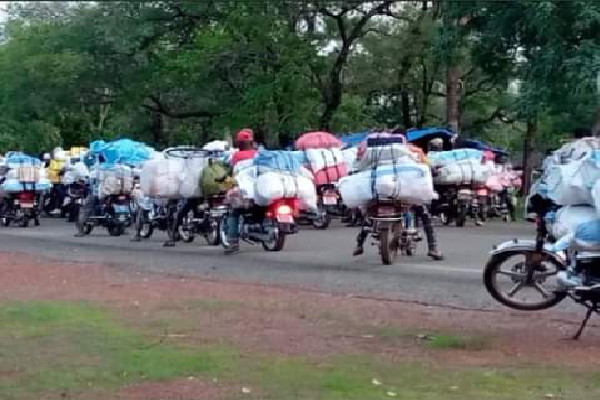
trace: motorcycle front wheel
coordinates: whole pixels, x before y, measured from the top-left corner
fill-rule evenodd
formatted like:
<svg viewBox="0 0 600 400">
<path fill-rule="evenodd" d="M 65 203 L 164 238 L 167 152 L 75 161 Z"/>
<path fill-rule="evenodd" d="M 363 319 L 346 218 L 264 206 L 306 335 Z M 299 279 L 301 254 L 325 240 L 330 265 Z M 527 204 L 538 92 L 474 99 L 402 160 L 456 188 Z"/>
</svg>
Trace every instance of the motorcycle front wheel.
<svg viewBox="0 0 600 400">
<path fill-rule="evenodd" d="M 315 229 L 320 230 L 326 230 L 329 226 L 331 222 L 331 217 L 327 212 L 327 211 L 321 208 L 320 207 L 318 211 L 319 215 L 317 218 L 311 220 L 312 225 Z"/>
<path fill-rule="evenodd" d="M 399 252 L 399 244 L 400 236 L 399 223 L 393 223 L 388 226 L 383 228 L 379 231 L 380 251 L 381 258 L 383 265 L 390 265 L 394 263 L 397 259 Z"/>
<path fill-rule="evenodd" d="M 567 295 L 565 291 L 559 291 L 555 284 L 553 288 L 548 282 L 560 271 L 565 269 L 564 265 L 549 257 L 544 257 L 533 250 L 525 250 L 500 253 L 491 257 L 485 267 L 483 278 L 486 289 L 494 299 L 506 306 L 517 310 L 532 311 L 548 309 L 554 306 L 564 299 Z"/>
</svg>

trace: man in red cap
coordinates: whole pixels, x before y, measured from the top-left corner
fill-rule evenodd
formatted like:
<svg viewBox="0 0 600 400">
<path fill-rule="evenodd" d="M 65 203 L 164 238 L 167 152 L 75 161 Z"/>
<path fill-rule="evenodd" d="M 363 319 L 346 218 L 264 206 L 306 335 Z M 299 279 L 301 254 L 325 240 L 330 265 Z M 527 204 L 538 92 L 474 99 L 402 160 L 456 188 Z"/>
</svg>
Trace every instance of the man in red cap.
<svg viewBox="0 0 600 400">
<path fill-rule="evenodd" d="M 231 168 L 233 169 L 238 162 L 245 160 L 253 159 L 257 152 L 254 145 L 254 135 L 252 129 L 243 129 L 236 134 L 235 145 L 239 150 L 233 155 L 230 161 Z M 239 237 L 240 233 L 239 228 L 239 219 L 240 215 L 239 210 L 232 209 L 227 220 L 227 228 L 229 239 L 229 244 L 225 249 L 225 254 L 231 254 L 239 251 Z"/>
<path fill-rule="evenodd" d="M 244 129 L 239 131 L 236 135 L 235 141 L 235 145 L 239 150 L 232 157 L 230 163 L 232 168 L 240 161 L 251 159 L 256 155 L 256 151 L 254 148 L 254 132 L 250 129 Z"/>
</svg>

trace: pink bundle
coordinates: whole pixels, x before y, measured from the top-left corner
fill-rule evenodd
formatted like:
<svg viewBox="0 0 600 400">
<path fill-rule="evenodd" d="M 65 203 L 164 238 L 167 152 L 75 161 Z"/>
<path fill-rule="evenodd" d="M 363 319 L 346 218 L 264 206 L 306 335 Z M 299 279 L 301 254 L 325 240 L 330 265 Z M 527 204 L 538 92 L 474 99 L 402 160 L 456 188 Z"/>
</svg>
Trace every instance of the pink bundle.
<svg viewBox="0 0 600 400">
<path fill-rule="evenodd" d="M 317 171 L 313 171 L 315 185 L 325 185 L 334 183 L 338 181 L 343 177 L 348 176 L 348 170 L 346 164 L 343 162 L 333 166 L 324 168 Z"/>
<path fill-rule="evenodd" d="M 313 174 L 315 185 L 325 185 L 334 183 L 348 174 L 348 169 L 345 159 L 341 150 L 341 141 L 331 134 L 326 132 L 310 132 L 302 135 L 295 143 L 296 148 L 304 151 L 308 162 L 308 167 Z"/>
</svg>

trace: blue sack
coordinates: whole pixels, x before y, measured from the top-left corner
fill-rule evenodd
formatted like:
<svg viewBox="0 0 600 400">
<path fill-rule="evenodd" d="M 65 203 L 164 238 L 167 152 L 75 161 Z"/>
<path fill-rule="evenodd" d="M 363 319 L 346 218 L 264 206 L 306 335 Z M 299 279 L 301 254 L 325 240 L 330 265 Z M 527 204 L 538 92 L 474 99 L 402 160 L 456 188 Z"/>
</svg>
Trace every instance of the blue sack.
<svg viewBox="0 0 600 400">
<path fill-rule="evenodd" d="M 296 157 L 285 151 L 273 151 L 263 150 L 265 151 L 260 151 L 254 160 L 254 166 L 260 166 L 283 171 L 289 171 L 293 172 L 300 171 L 302 165 L 296 158 Z"/>
</svg>

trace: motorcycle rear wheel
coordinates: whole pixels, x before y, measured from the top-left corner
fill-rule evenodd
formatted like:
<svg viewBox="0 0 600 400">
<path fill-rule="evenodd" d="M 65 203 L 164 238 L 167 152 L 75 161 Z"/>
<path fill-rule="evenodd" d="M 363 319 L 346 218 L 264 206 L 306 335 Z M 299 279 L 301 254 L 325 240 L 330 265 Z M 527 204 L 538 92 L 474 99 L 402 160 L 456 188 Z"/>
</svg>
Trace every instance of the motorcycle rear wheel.
<svg viewBox="0 0 600 400">
<path fill-rule="evenodd" d="M 321 214 L 318 218 L 310 220 L 313 227 L 314 228 L 318 230 L 326 230 L 329 226 L 331 222 L 331 216 L 324 210 L 319 209 L 319 213 L 321 213 Z"/>
<path fill-rule="evenodd" d="M 400 235 L 398 223 L 394 223 L 389 226 L 379 231 L 380 250 L 381 260 L 384 265 L 391 265 L 397 260 L 399 252 L 399 235 Z"/>
<path fill-rule="evenodd" d="M 220 226 L 222 222 L 218 219 L 213 219 L 209 221 L 209 230 L 205 236 L 205 239 L 208 245 L 214 246 L 218 246 L 221 242 L 221 228 Z"/>
<path fill-rule="evenodd" d="M 121 236 L 125 231 L 125 227 L 123 225 L 119 224 L 110 224 L 107 228 L 109 235 L 115 237 Z"/>
<path fill-rule="evenodd" d="M 527 268 L 527 262 L 514 264 L 510 271 L 500 269 L 503 265 L 512 258 L 518 256 L 524 256 L 526 260 L 531 259 L 536 253 L 532 250 L 529 251 L 519 251 L 507 252 L 493 255 L 485 266 L 483 278 L 486 289 L 494 299 L 506 306 L 517 310 L 528 311 L 534 311 L 547 309 L 553 307 L 564 299 L 568 294 L 564 291 L 549 291 L 542 286 L 546 279 L 565 269 L 565 267 L 554 259 L 548 257 L 536 266 L 539 272 L 534 272 L 534 285 L 523 282 L 525 277 L 526 272 L 521 273 L 523 267 Z M 514 299 L 514 297 L 522 288 L 533 288 L 542 296 L 543 300 L 535 302 L 525 302 Z M 508 293 L 504 293 L 499 287 L 497 280 L 498 275 L 508 276 L 511 280 L 512 286 Z M 548 267 L 553 267 L 555 272 L 548 272 Z"/>
<path fill-rule="evenodd" d="M 286 235 L 282 233 L 277 233 L 275 239 L 269 242 L 262 242 L 263 249 L 268 252 L 278 252 L 283 250 L 285 243 Z"/>
</svg>

